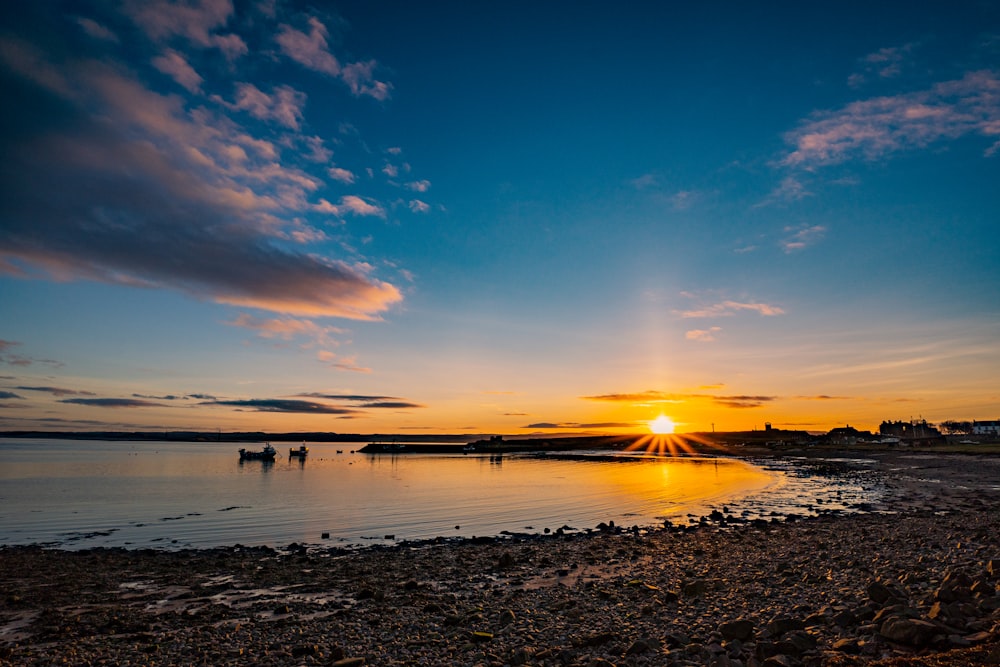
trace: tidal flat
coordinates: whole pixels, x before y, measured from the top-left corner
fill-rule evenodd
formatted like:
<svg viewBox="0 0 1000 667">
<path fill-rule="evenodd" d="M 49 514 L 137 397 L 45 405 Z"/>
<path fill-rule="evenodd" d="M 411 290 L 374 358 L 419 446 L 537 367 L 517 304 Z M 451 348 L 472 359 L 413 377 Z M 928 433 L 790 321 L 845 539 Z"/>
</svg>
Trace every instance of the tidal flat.
<svg viewBox="0 0 1000 667">
<path fill-rule="evenodd" d="M 1000 457 L 930 454 L 911 451 L 870 454 L 885 491 L 870 512 L 740 522 L 721 509 L 686 526 L 640 529 L 604 525 L 590 532 L 422 541 L 356 550 L 299 545 L 179 550 L 101 548 L 73 551 L 24 546 L 0 548 L 0 662 L 13 665 L 186 664 L 335 665 L 535 665 L 600 667 L 610 665 L 1000 665 Z"/>
</svg>

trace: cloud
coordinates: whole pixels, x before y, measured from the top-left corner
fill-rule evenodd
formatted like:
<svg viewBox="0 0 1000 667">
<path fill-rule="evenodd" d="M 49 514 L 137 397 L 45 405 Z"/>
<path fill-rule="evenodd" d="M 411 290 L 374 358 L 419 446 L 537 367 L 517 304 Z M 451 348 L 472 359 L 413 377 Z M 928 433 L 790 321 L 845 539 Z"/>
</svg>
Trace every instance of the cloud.
<svg viewBox="0 0 1000 667">
<path fill-rule="evenodd" d="M 34 46 L 0 37 L 0 67 L 14 76 L 8 90 L 26 101 L 9 109 L 7 126 L 19 128 L 0 133 L 0 146 L 6 162 L 0 189 L 0 270 L 25 277 L 49 276 L 61 280 L 87 279 L 117 284 L 177 289 L 202 299 L 292 314 L 371 319 L 403 298 L 396 286 L 369 277 L 370 265 L 327 258 L 287 247 L 287 241 L 314 238 L 316 234 L 293 214 L 308 208 L 307 197 L 321 182 L 278 161 L 275 145 L 251 136 L 242 127 L 203 108 L 188 109 L 181 98 L 156 94 L 108 64 L 87 61 L 54 68 Z M 342 199 L 345 210 L 375 215 L 382 210 L 358 197 Z M 50 196 L 56 186 L 60 197 Z"/>
<path fill-rule="evenodd" d="M 772 192 L 767 197 L 764 201 L 757 205 L 757 207 L 770 205 L 776 202 L 784 202 L 797 201 L 803 199 L 812 195 L 801 181 L 794 176 L 786 176 Z"/>
<path fill-rule="evenodd" d="M 862 58 L 860 62 L 861 71 L 854 73 L 848 77 L 848 84 L 852 87 L 859 87 L 874 78 L 883 79 L 895 78 L 901 74 L 903 63 L 917 44 L 911 43 L 898 47 L 889 47 L 883 48 Z"/>
<path fill-rule="evenodd" d="M 115 43 L 119 42 L 118 36 L 108 28 L 89 18 L 83 17 L 77 17 L 77 22 L 87 35 L 95 39 L 102 40 Z"/>
<path fill-rule="evenodd" d="M 10 399 L 19 399 L 23 400 L 23 397 L 15 393 L 7 391 L 0 391 L 0 398 L 5 400 Z"/>
<path fill-rule="evenodd" d="M 191 2 L 174 2 L 170 0 L 128 0 L 125 4 L 125 11 L 146 33 L 153 41 L 161 43 L 176 37 L 186 38 L 192 45 L 202 48 L 217 48 L 231 61 L 249 52 L 245 42 L 236 34 L 217 34 L 216 29 L 225 27 L 234 12 L 232 0 L 195 0 Z"/>
<path fill-rule="evenodd" d="M 353 184 L 356 179 L 355 174 L 349 170 L 337 167 L 332 167 L 327 171 L 330 177 L 342 183 L 349 184 Z"/>
<path fill-rule="evenodd" d="M 360 216 L 366 216 L 385 217 L 385 211 L 381 206 L 354 195 L 346 195 L 340 198 L 340 203 L 336 205 L 329 202 L 325 199 L 320 199 L 319 203 L 313 208 L 320 213 L 328 213 L 340 217 L 349 214 Z"/>
<path fill-rule="evenodd" d="M 683 318 L 707 318 L 732 316 L 741 311 L 755 312 L 762 316 L 777 316 L 786 313 L 783 309 L 777 306 L 763 303 L 745 303 L 729 300 L 728 300 L 699 309 L 677 312 Z"/>
<path fill-rule="evenodd" d="M 56 368 L 62 367 L 64 364 L 58 361 L 49 359 L 37 359 L 10 352 L 9 350 L 22 344 L 20 342 L 12 341 L 0 340 L 0 362 L 11 366 L 26 367 L 36 363 L 41 363 Z"/>
<path fill-rule="evenodd" d="M 647 173 L 628 182 L 636 189 L 640 190 L 659 186 L 659 178 L 655 174 Z"/>
<path fill-rule="evenodd" d="M 140 399 L 163 400 L 173 401 L 178 400 L 185 400 L 189 397 L 183 396 L 167 395 L 163 396 L 159 396 L 145 395 L 134 393 L 131 397 Z"/>
<path fill-rule="evenodd" d="M 409 202 L 408 206 L 411 211 L 415 213 L 428 213 L 431 207 L 426 203 L 420 200 L 415 199 Z"/>
<path fill-rule="evenodd" d="M 565 422 L 540 422 L 520 427 L 523 428 L 546 429 L 583 429 L 606 428 L 631 428 L 637 425 L 632 422 L 609 422 L 587 423 Z"/>
<path fill-rule="evenodd" d="M 219 400 L 204 402 L 199 405 L 217 405 L 251 409 L 255 412 L 274 412 L 312 414 L 352 415 L 359 414 L 357 410 L 333 406 L 309 401 L 286 399 L 247 399 L 245 400 Z"/>
<path fill-rule="evenodd" d="M 416 192 L 426 192 L 430 189 L 431 185 L 430 181 L 426 180 L 421 180 L 417 181 L 406 183 L 406 188 Z"/>
<path fill-rule="evenodd" d="M 650 390 L 645 392 L 633 393 L 609 394 L 580 397 L 584 400 L 608 402 L 620 402 L 641 404 L 658 403 L 680 403 L 690 401 L 708 401 L 719 406 L 734 408 L 748 408 L 759 407 L 766 403 L 777 400 L 777 397 L 762 395 L 719 395 L 696 393 L 669 393 Z"/>
<path fill-rule="evenodd" d="M 381 101 L 389 98 L 392 87 L 390 83 L 374 80 L 374 70 L 377 64 L 374 60 L 352 63 L 342 66 L 337 58 L 330 52 L 327 41 L 328 31 L 325 25 L 317 18 L 311 16 L 308 20 L 308 33 L 304 32 L 286 24 L 281 25 L 275 39 L 279 45 L 283 54 L 307 68 L 343 80 L 355 96 L 367 95 Z"/>
<path fill-rule="evenodd" d="M 322 344 L 328 345 L 335 344 L 332 340 L 331 335 L 344 333 L 344 330 L 337 327 L 319 325 L 313 321 L 286 317 L 282 318 L 259 318 L 246 314 L 240 314 L 236 319 L 227 323 L 234 326 L 250 329 L 257 332 L 261 338 L 278 338 L 284 340 L 291 340 L 296 337 L 303 336 L 313 338 Z"/>
<path fill-rule="evenodd" d="M 423 408 L 427 406 L 390 396 L 344 394 L 311 392 L 298 395 L 302 397 L 317 398 L 350 403 L 359 408 L 391 409 L 410 408 Z"/>
<path fill-rule="evenodd" d="M 18 386 L 17 389 L 24 391 L 29 391 L 49 393 L 55 396 L 97 396 L 93 392 L 76 390 L 66 388 L 46 386 Z"/>
<path fill-rule="evenodd" d="M 982 70 L 968 73 L 961 79 L 937 83 L 925 90 L 892 96 L 880 97 L 854 102 L 838 110 L 818 112 L 784 137 L 794 149 L 781 160 L 783 166 L 811 169 L 857 159 L 868 161 L 878 160 L 903 151 L 924 148 L 938 142 L 976 134 L 989 138 L 993 143 L 984 152 L 988 156 L 1000 150 L 1000 141 L 995 140 L 1000 133 L 1000 79 L 996 71 Z"/>
<path fill-rule="evenodd" d="M 252 116 L 260 120 L 272 120 L 283 126 L 294 130 L 298 130 L 303 117 L 303 110 L 306 100 L 306 95 L 286 85 L 280 85 L 274 88 L 273 94 L 269 95 L 250 83 L 241 82 L 236 84 L 235 101 L 227 106 L 234 109 L 246 111 Z"/>
<path fill-rule="evenodd" d="M 652 390 L 636 393 L 626 393 L 608 394 L 580 397 L 586 400 L 616 402 L 633 402 L 637 403 L 660 402 L 678 402 L 683 399 L 674 394 L 668 394 L 663 392 Z"/>
<path fill-rule="evenodd" d="M 779 243 L 786 253 L 791 253 L 805 248 L 814 245 L 824 237 L 827 230 L 826 226 L 818 225 L 814 225 L 810 226 L 805 225 L 797 227 L 787 227 L 783 230 L 789 235 Z"/>
<path fill-rule="evenodd" d="M 156 69 L 172 78 L 180 85 L 192 93 L 200 93 L 203 79 L 193 68 L 182 55 L 172 50 L 167 50 L 165 53 L 153 59 L 152 64 Z"/>
<path fill-rule="evenodd" d="M 115 398 L 72 398 L 60 400 L 60 403 L 81 405 L 93 407 L 118 408 L 159 407 L 167 407 L 160 403 L 137 399 Z"/>
<path fill-rule="evenodd" d="M 721 327 L 713 326 L 706 330 L 695 329 L 686 332 L 685 337 L 689 340 L 693 340 L 701 342 L 712 342 L 716 340 L 715 335 L 723 329 Z"/>
</svg>

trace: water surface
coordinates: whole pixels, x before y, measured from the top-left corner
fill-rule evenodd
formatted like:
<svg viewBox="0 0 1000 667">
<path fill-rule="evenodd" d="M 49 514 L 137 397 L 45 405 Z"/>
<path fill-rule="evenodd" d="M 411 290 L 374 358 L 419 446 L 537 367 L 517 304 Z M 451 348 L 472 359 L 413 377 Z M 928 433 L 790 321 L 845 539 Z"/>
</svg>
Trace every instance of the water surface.
<svg viewBox="0 0 1000 667">
<path fill-rule="evenodd" d="M 829 494 L 828 503 L 842 498 L 844 488 L 796 478 L 780 470 L 767 470 L 738 459 L 649 457 L 621 462 L 605 460 L 565 460 L 555 457 L 421 454 L 371 455 L 350 452 L 361 443 L 311 443 L 307 461 L 282 457 L 289 445 L 278 445 L 279 459 L 272 464 L 238 460 L 238 445 L 211 443 L 72 441 L 52 439 L 0 439 L 0 544 L 52 544 L 70 548 L 110 546 L 183 548 L 239 544 L 277 546 L 293 542 L 336 545 L 363 544 L 436 537 L 497 535 L 503 532 L 539 532 L 566 527 L 583 530 L 611 520 L 628 527 L 683 523 L 725 504 L 742 509 L 743 516 L 763 516 L 805 494 Z"/>
</svg>

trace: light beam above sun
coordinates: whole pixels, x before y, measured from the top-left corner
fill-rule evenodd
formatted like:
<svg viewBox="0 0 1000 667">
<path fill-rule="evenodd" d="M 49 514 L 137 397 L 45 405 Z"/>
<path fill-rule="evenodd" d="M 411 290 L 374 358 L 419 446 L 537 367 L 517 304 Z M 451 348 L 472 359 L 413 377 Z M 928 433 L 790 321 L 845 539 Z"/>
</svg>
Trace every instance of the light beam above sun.
<svg viewBox="0 0 1000 667">
<path fill-rule="evenodd" d="M 648 424 L 650 431 L 654 434 L 673 434 L 675 429 L 675 424 L 673 420 L 662 414 L 654 419 L 649 421 Z"/>
</svg>

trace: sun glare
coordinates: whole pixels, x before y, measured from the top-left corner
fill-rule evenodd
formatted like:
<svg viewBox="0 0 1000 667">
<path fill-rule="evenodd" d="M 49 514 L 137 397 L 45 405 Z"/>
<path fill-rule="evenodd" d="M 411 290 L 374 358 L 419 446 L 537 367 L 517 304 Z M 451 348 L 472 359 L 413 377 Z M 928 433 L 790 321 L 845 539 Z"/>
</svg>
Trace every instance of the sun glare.
<svg viewBox="0 0 1000 667">
<path fill-rule="evenodd" d="M 656 418 L 647 422 L 651 432 L 655 434 L 670 434 L 674 433 L 675 427 L 673 420 L 666 416 L 661 415 Z"/>
</svg>

